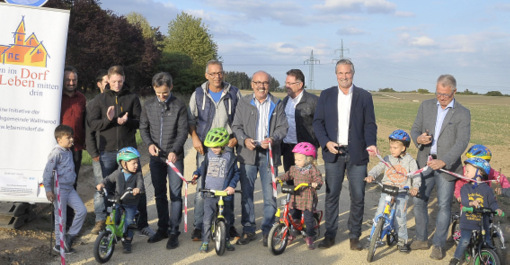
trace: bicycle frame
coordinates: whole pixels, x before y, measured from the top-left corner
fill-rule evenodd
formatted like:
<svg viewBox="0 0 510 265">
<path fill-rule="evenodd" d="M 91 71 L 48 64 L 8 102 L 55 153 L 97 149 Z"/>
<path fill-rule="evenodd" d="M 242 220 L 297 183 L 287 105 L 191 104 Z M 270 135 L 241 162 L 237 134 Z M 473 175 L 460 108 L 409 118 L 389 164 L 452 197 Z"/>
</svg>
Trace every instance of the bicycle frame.
<svg viewBox="0 0 510 265">
<path fill-rule="evenodd" d="M 382 216 L 385 222 L 383 228 L 381 232 L 380 240 L 383 240 L 385 236 L 391 233 L 395 228 L 394 222 L 396 210 L 396 197 L 401 193 L 409 191 L 407 186 L 402 190 L 395 186 L 385 185 L 378 181 L 375 183 L 379 185 L 383 188 L 382 192 L 386 194 L 385 201 L 385 206 L 383 212 L 375 217 L 373 220 L 373 224 L 370 235 L 370 240 L 372 237 L 378 221 Z"/>
<path fill-rule="evenodd" d="M 132 190 L 127 190 L 121 197 L 118 201 L 115 199 L 108 199 L 108 201 L 113 202 L 112 206 L 108 207 L 106 211 L 110 213 L 107 217 L 105 222 L 106 226 L 105 229 L 111 232 L 115 235 L 114 240 L 116 241 L 124 236 L 124 228 L 126 211 L 122 205 L 121 202 L 125 197 L 128 194 L 132 193 Z M 115 224 L 116 220 L 117 210 L 117 205 L 118 203 L 122 213 L 119 224 L 117 225 Z M 107 191 L 103 187 L 104 196 L 107 197 L 108 195 Z"/>
</svg>

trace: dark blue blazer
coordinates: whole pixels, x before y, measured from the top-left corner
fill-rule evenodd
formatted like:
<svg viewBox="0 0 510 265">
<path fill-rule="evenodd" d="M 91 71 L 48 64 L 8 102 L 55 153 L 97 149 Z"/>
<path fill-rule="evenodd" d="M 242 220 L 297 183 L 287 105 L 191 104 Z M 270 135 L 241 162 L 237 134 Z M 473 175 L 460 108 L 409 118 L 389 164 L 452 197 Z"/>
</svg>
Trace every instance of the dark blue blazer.
<svg viewBox="0 0 510 265">
<path fill-rule="evenodd" d="M 348 145 L 348 151 L 350 155 L 350 163 L 357 165 L 368 164 L 369 158 L 366 148 L 377 143 L 377 127 L 375 119 L 374 108 L 372 97 L 370 93 L 359 87 L 353 86 L 349 126 Z M 339 88 L 336 85 L 321 92 L 315 113 L 313 124 L 314 131 L 319 143 L 322 148 L 323 160 L 330 163 L 335 162 L 339 156 L 329 152 L 325 145 L 330 141 L 337 142 L 338 132 L 338 116 L 337 109 Z"/>
</svg>

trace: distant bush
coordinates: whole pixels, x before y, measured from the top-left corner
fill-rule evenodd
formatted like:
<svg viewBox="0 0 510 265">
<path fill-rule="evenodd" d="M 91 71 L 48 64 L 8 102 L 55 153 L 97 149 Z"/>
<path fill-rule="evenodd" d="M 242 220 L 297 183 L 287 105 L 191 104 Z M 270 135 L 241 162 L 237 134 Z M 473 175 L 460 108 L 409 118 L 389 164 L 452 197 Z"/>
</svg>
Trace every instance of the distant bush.
<svg viewBox="0 0 510 265">
<path fill-rule="evenodd" d="M 392 88 L 381 88 L 380 87 L 379 92 L 397 92 Z"/>
<path fill-rule="evenodd" d="M 475 92 L 469 91 L 469 89 L 467 89 L 463 92 L 458 92 L 458 94 L 469 95 L 479 95 L 479 94 Z"/>
<path fill-rule="evenodd" d="M 420 94 L 426 94 L 430 93 L 427 89 L 423 89 L 421 88 L 416 91 Z"/>
<path fill-rule="evenodd" d="M 486 96 L 503 96 L 503 94 L 499 91 L 490 91 L 486 93 Z"/>
</svg>

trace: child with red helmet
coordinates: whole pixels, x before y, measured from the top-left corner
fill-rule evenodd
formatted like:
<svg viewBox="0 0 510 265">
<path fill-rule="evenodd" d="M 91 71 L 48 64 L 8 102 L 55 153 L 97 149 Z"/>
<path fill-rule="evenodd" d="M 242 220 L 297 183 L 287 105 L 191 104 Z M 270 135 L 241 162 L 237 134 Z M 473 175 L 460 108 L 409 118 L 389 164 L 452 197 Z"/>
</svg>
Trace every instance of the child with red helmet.
<svg viewBox="0 0 510 265">
<path fill-rule="evenodd" d="M 297 195 L 292 195 L 291 200 L 292 218 L 298 221 L 303 213 L 306 227 L 306 236 L 305 240 L 309 249 L 314 249 L 314 239 L 315 235 L 313 214 L 318 202 L 317 190 L 323 185 L 323 181 L 321 173 L 314 163 L 316 156 L 316 148 L 311 143 L 305 142 L 301 142 L 294 147 L 292 151 L 294 153 L 295 163 L 287 172 L 282 175 L 278 176 L 279 180 L 284 181 L 293 180 L 296 186 L 302 183 L 308 183 L 310 188 L 303 189 Z"/>
<path fill-rule="evenodd" d="M 390 154 L 382 159 L 392 167 L 388 168 L 383 161 L 379 163 L 368 172 L 365 181 L 369 184 L 379 176 L 383 175 L 381 182 L 386 185 L 396 186 L 400 188 L 409 187 L 409 192 L 412 196 L 416 196 L 421 185 L 421 178 L 417 177 L 412 179 L 407 174 L 418 170 L 417 161 L 405 151 L 409 147 L 410 141 L 410 137 L 406 131 L 398 129 L 391 133 L 389 137 Z M 407 201 L 410 196 L 406 193 L 399 193 L 396 199 L 396 213 L 395 215 L 397 223 L 395 229 L 398 234 L 398 242 L 397 247 L 402 252 L 410 252 L 408 241 L 406 210 Z M 375 215 L 376 217 L 384 211 L 386 194 L 381 193 L 378 208 Z"/>
</svg>

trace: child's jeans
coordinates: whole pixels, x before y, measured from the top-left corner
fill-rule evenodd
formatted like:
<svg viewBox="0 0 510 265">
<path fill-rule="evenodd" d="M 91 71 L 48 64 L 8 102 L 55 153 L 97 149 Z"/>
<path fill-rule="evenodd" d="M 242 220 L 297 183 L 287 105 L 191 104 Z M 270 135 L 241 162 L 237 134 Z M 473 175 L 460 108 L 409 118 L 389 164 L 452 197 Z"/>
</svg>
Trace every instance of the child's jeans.
<svg viewBox="0 0 510 265">
<path fill-rule="evenodd" d="M 472 230 L 466 229 L 461 229 L 461 237 L 458 244 L 454 254 L 454 258 L 460 259 L 464 257 L 464 254 L 469 244 L 471 236 Z"/>
<path fill-rule="evenodd" d="M 208 243 L 210 238 L 211 232 L 211 222 L 216 214 L 217 204 L 219 200 L 219 197 L 209 197 L 208 194 L 204 194 L 204 214 L 203 218 L 202 241 L 204 243 Z M 226 231 L 226 239 L 228 242 L 230 238 L 229 234 L 230 225 L 231 215 L 233 214 L 231 210 L 232 208 L 231 204 L 234 202 L 228 201 L 224 199 L 224 204 L 223 215 L 225 219 Z"/>
<path fill-rule="evenodd" d="M 73 186 L 65 187 L 60 186 L 60 199 L 62 212 L 63 230 L 65 235 L 66 222 L 67 206 L 69 206 L 74 210 L 75 214 L 72 224 L 67 233 L 72 236 L 76 236 L 80 231 L 85 220 L 87 210 L 81 199 L 76 191 Z M 56 245 L 60 244 L 59 216 L 58 205 L 58 201 L 56 200 L 54 201 L 55 227 L 55 235 Z M 56 192 L 55 188 L 55 195 L 57 196 Z"/>
<path fill-rule="evenodd" d="M 408 239 L 407 227 L 406 206 L 409 195 L 400 192 L 396 198 L 396 210 L 395 214 L 394 223 L 395 231 L 397 232 L 399 240 L 407 241 Z M 376 217 L 383 212 L 386 204 L 386 198 L 387 194 L 381 192 L 381 195 L 378 206 L 375 216 Z"/>
<path fill-rule="evenodd" d="M 124 237 L 127 238 L 133 238 L 133 233 L 134 235 L 133 229 L 128 229 L 129 225 L 133 224 L 134 222 L 133 221 L 136 214 L 137 209 L 137 205 L 122 205 L 124 208 L 126 213 L 125 217 L 124 228 Z M 116 224 L 119 224 L 122 213 L 121 209 L 119 205 L 117 205 L 116 208 Z"/>
<path fill-rule="evenodd" d="M 303 212 L 304 218 L 304 222 L 306 226 L 306 231 L 307 236 L 312 237 L 316 236 L 315 229 L 315 225 L 314 221 L 313 212 L 306 210 L 303 211 L 298 209 L 291 209 L 291 216 L 295 223 L 300 223 L 302 214 Z"/>
</svg>

